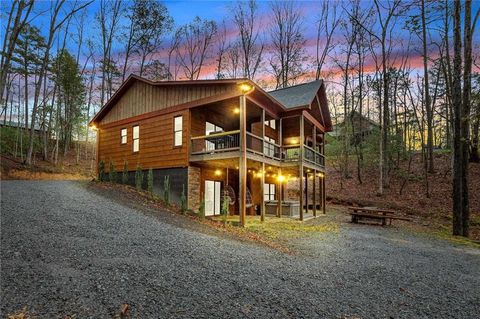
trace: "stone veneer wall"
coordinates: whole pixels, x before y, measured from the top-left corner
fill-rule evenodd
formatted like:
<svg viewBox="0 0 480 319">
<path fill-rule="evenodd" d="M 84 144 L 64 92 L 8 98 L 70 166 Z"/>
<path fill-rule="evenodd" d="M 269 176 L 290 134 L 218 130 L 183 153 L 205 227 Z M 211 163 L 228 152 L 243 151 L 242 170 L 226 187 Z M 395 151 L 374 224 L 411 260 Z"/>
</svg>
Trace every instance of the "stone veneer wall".
<svg viewBox="0 0 480 319">
<path fill-rule="evenodd" d="M 188 194 L 187 198 L 188 204 L 188 208 L 196 212 L 199 210 L 200 202 L 201 177 L 201 169 L 198 167 L 188 166 Z"/>
<path fill-rule="evenodd" d="M 284 186 L 284 201 L 299 201 L 299 180 L 297 179 L 295 180 L 288 180 Z M 313 204 L 313 179 L 308 179 L 308 201 L 309 205 Z M 321 204 L 320 193 L 321 185 L 320 183 L 321 179 L 316 176 L 316 190 L 315 188 L 317 205 Z"/>
</svg>

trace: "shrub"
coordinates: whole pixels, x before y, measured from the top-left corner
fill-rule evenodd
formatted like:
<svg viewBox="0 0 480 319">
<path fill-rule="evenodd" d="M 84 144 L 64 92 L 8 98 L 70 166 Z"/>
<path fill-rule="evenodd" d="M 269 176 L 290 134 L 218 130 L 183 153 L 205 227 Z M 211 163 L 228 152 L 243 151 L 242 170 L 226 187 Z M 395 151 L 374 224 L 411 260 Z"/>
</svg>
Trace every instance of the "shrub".
<svg viewBox="0 0 480 319">
<path fill-rule="evenodd" d="M 180 202 L 181 200 L 181 212 L 184 213 L 187 211 L 187 201 L 185 193 L 185 186 L 183 183 L 182 188 L 182 192 Z"/>
<path fill-rule="evenodd" d="M 114 163 L 110 161 L 109 168 L 109 181 L 113 183 L 116 183 L 117 181 L 117 173 L 115 169 Z"/>
<path fill-rule="evenodd" d="M 98 170 L 98 180 L 103 182 L 104 180 L 105 182 L 105 164 L 103 160 L 102 159 L 99 163 Z"/>
<path fill-rule="evenodd" d="M 147 179 L 147 189 L 149 193 L 153 194 L 153 182 L 154 178 L 153 175 L 153 171 L 151 167 L 148 172 Z"/>
<path fill-rule="evenodd" d="M 205 219 L 205 202 L 202 198 L 202 201 L 200 202 L 198 216 L 199 214 L 199 216 L 202 220 Z"/>
<path fill-rule="evenodd" d="M 169 176 L 165 176 L 164 181 L 164 202 L 167 204 L 171 203 L 170 202 L 170 185 Z"/>
<path fill-rule="evenodd" d="M 122 183 L 124 184 L 128 184 L 128 163 L 125 159 L 124 164 L 124 166 L 122 176 Z"/>
<path fill-rule="evenodd" d="M 142 167 L 139 165 L 138 164 L 136 169 L 135 176 L 135 183 L 136 189 L 140 191 L 142 190 L 143 178 L 144 178 L 143 175 Z"/>
<path fill-rule="evenodd" d="M 229 210 L 229 205 L 230 197 L 226 195 L 224 195 L 221 209 L 222 219 L 224 223 L 226 223 Z"/>
</svg>

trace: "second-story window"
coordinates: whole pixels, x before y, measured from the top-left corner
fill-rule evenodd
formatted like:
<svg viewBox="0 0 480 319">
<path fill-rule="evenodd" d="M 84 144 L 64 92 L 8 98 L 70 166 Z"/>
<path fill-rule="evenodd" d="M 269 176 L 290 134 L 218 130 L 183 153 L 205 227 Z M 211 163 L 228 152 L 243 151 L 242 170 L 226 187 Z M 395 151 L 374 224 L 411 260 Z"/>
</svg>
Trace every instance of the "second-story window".
<svg viewBox="0 0 480 319">
<path fill-rule="evenodd" d="M 265 125 L 271 127 L 272 129 L 276 129 L 276 123 L 274 119 L 270 120 L 265 121 Z"/>
<path fill-rule="evenodd" d="M 139 152 L 139 126 L 134 126 L 133 129 L 133 152 Z"/>
<path fill-rule="evenodd" d="M 126 144 L 127 142 L 127 130 L 128 129 L 124 128 L 122 129 L 121 130 L 121 144 Z"/>
<path fill-rule="evenodd" d="M 178 117 L 174 117 L 174 146 L 180 146 L 182 145 L 183 133 L 183 117 L 181 116 L 176 116 Z"/>
</svg>

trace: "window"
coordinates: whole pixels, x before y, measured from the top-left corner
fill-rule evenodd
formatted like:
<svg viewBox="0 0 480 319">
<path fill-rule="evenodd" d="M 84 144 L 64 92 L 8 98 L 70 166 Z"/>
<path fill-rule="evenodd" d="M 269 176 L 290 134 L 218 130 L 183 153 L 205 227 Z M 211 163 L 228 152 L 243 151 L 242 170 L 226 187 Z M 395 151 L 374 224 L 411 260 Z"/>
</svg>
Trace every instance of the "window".
<svg viewBox="0 0 480 319">
<path fill-rule="evenodd" d="M 181 116 L 176 116 L 178 117 L 174 117 L 174 146 L 182 146 L 183 130 L 183 117 Z"/>
<path fill-rule="evenodd" d="M 271 201 L 275 200 L 275 184 L 264 183 L 264 201 Z"/>
<path fill-rule="evenodd" d="M 266 142 L 264 144 L 264 154 L 268 156 L 273 157 L 275 156 L 275 147 L 273 144 L 277 143 L 276 142 L 274 139 L 267 136 L 264 137 Z"/>
<path fill-rule="evenodd" d="M 209 135 L 213 133 L 223 132 L 223 128 L 214 124 L 210 123 L 211 122 L 206 122 L 206 126 L 205 135 Z M 205 143 L 206 144 L 205 147 L 207 151 L 211 151 L 215 150 L 215 143 L 206 140 Z"/>
<path fill-rule="evenodd" d="M 265 121 L 265 125 L 271 127 L 272 129 L 276 129 L 276 122 L 273 118 L 272 120 L 269 120 Z"/>
<path fill-rule="evenodd" d="M 127 129 L 125 128 L 123 129 L 121 129 L 121 144 L 126 144 L 127 142 Z"/>
<path fill-rule="evenodd" d="M 139 126 L 134 126 L 133 129 L 133 152 L 139 152 Z"/>
</svg>

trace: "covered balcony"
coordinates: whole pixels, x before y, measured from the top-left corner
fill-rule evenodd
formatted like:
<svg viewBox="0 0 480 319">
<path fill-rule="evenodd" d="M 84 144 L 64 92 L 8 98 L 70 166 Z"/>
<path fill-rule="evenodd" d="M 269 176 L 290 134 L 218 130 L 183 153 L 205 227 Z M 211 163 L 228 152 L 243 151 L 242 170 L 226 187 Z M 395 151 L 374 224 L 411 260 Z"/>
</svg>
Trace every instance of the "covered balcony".
<svg viewBox="0 0 480 319">
<path fill-rule="evenodd" d="M 246 119 L 245 132 L 246 155 L 248 159 L 254 160 L 277 166 L 293 166 L 301 164 L 309 168 L 324 171 L 325 159 L 323 153 L 323 146 L 324 134 L 301 113 L 282 118 L 276 118 L 251 101 L 247 101 L 245 114 Z M 229 100 L 202 106 L 191 110 L 191 119 L 190 162 L 201 162 L 240 157 L 242 132 L 240 128 L 240 108 L 238 99 Z"/>
</svg>

